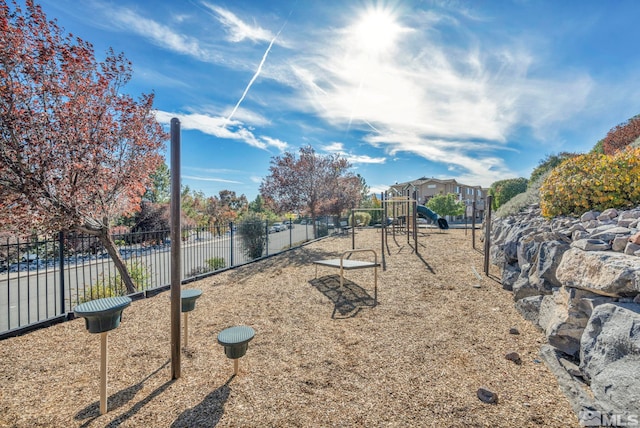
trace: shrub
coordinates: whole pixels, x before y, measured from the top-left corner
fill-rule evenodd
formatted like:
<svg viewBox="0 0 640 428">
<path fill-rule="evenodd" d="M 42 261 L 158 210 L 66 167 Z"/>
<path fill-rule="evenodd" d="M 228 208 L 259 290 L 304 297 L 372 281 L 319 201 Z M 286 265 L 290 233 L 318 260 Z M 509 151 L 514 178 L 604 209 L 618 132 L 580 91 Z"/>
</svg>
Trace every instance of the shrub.
<svg viewBox="0 0 640 428">
<path fill-rule="evenodd" d="M 594 153 L 604 154 L 604 150 L 603 146 L 604 140 L 601 140 L 597 142 L 592 149 L 591 152 Z"/>
<path fill-rule="evenodd" d="M 571 158 L 578 156 L 580 154 L 567 152 L 562 152 L 556 155 L 548 155 L 543 159 L 539 163 L 537 167 L 533 170 L 529 179 L 528 186 L 532 186 L 540 177 L 559 165 L 564 161 Z"/>
<path fill-rule="evenodd" d="M 497 209 L 515 196 L 526 191 L 528 180 L 525 178 L 520 177 L 520 178 L 507 179 L 494 182 L 490 187 L 489 194 L 493 196 L 493 207 L 491 208 Z"/>
<path fill-rule="evenodd" d="M 84 296 L 78 296 L 78 302 L 83 303 L 88 301 L 106 297 L 123 296 L 127 294 L 127 290 L 122 281 L 120 274 L 116 273 L 115 275 L 111 275 L 106 277 L 103 273 L 95 285 L 91 286 Z M 150 283 L 150 275 L 148 267 L 139 261 L 128 262 L 127 267 L 132 280 L 138 290 L 143 290 L 149 287 Z"/>
<path fill-rule="evenodd" d="M 238 226 L 238 231 L 241 237 L 243 244 L 244 254 L 251 259 L 262 257 L 265 245 L 265 223 L 259 215 L 254 213 L 249 213 Z"/>
<path fill-rule="evenodd" d="M 542 184 L 552 171 L 550 170 L 545 172 L 534 181 L 530 181 L 526 191 L 515 196 L 499 208 L 495 213 L 495 217 L 505 217 L 516 214 L 522 211 L 532 205 L 540 203 L 540 188 Z"/>
<path fill-rule="evenodd" d="M 371 220 L 371 213 L 359 211 L 352 214 L 354 215 L 349 217 L 349 225 L 352 226 L 354 225 L 354 218 L 352 217 L 355 217 L 355 225 L 358 226 L 367 226 L 370 224 Z"/>
<path fill-rule="evenodd" d="M 605 154 L 612 155 L 630 145 L 640 138 L 640 115 L 636 115 L 625 122 L 618 125 L 611 129 L 603 140 L 603 149 Z"/>
<path fill-rule="evenodd" d="M 206 262 L 208 266 L 211 270 L 216 270 L 224 268 L 226 265 L 224 258 L 219 257 L 215 257 L 213 258 L 208 259 L 204 262 Z"/>
<path fill-rule="evenodd" d="M 552 171 L 541 187 L 541 202 L 542 214 L 547 217 L 562 215 L 578 215 L 589 210 L 604 210 L 608 208 L 626 208 L 640 203 L 640 186 L 636 186 L 640 179 L 640 148 L 629 148 L 610 156 L 594 153 L 590 153 L 567 160 Z"/>
<path fill-rule="evenodd" d="M 317 224 L 317 238 L 328 236 L 328 225 L 325 223 L 321 223 Z"/>
<path fill-rule="evenodd" d="M 115 287 L 111 285 L 106 285 L 103 283 L 101 283 L 93 286 L 86 292 L 85 296 L 78 296 L 78 302 L 79 304 L 87 302 L 93 300 L 101 298 L 109 297 L 122 296 L 126 295 L 126 287 Z"/>
</svg>

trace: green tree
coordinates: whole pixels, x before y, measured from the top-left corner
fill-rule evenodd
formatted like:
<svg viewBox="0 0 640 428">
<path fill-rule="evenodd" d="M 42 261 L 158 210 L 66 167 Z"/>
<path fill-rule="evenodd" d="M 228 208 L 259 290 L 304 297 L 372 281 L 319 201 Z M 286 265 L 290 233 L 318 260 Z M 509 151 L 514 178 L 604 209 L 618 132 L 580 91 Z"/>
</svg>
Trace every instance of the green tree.
<svg viewBox="0 0 640 428">
<path fill-rule="evenodd" d="M 370 194 L 370 187 L 366 182 L 365 178 L 359 174 L 355 174 L 358 179 L 360 183 L 360 200 L 362 201 L 368 199 Z"/>
<path fill-rule="evenodd" d="M 250 212 L 257 213 L 261 213 L 265 211 L 266 209 L 266 205 L 264 199 L 261 195 L 257 195 L 255 199 L 249 203 L 248 208 Z"/>
<path fill-rule="evenodd" d="M 430 198 L 426 205 L 431 210 L 441 216 L 458 216 L 464 214 L 465 210 L 465 206 L 464 202 L 458 200 L 458 194 L 450 193 L 445 195 L 439 194 Z"/>
<path fill-rule="evenodd" d="M 493 209 L 497 209 L 515 196 L 526 191 L 528 182 L 526 178 L 521 177 L 519 178 L 507 179 L 494 182 L 490 187 L 489 194 L 493 196 Z"/>
<path fill-rule="evenodd" d="M 259 214 L 252 213 L 244 215 L 244 220 L 238 224 L 238 231 L 242 240 L 245 254 L 252 259 L 258 258 L 262 256 L 264 251 L 266 238 L 265 223 Z"/>
<path fill-rule="evenodd" d="M 529 186 L 537 182 L 540 177 L 545 174 L 559 165 L 564 161 L 571 158 L 578 156 L 578 154 L 574 153 L 566 152 L 562 152 L 556 155 L 552 154 L 548 155 L 538 163 L 540 164 L 532 171 L 528 184 Z"/>
<path fill-rule="evenodd" d="M 143 198 L 148 201 L 154 203 L 168 203 L 170 199 L 170 187 L 171 179 L 169 167 L 163 161 L 151 175 L 151 184 L 147 189 Z"/>
</svg>

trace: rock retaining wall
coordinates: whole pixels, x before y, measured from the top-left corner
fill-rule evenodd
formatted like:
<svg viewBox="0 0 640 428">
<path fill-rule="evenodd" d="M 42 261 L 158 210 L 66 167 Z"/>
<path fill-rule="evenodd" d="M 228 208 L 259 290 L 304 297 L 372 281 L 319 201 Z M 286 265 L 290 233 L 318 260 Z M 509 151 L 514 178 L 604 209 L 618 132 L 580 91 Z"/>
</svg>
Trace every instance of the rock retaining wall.
<svg viewBox="0 0 640 428">
<path fill-rule="evenodd" d="M 541 218 L 539 206 L 532 206 L 518 215 L 495 219 L 492 223 L 490 261 L 502 269 L 502 286 L 513 293 L 516 307 L 524 318 L 539 326 L 545 333 L 555 352 L 546 351 L 546 355 L 560 355 L 562 360 L 575 363 L 562 365 L 573 381 L 582 383 L 594 400 L 574 407 L 575 412 L 598 412 L 619 418 L 629 417 L 631 421 L 640 414 L 640 207 L 622 211 L 608 209 L 603 212 L 588 211 L 579 218 L 560 217 L 549 220 Z"/>
</svg>

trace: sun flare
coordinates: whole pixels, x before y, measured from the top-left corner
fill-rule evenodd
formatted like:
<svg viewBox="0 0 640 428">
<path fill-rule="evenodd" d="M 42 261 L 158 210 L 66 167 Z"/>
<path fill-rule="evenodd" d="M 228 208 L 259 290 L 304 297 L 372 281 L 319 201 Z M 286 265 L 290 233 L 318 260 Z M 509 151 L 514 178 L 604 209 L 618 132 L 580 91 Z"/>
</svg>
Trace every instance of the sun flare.
<svg viewBox="0 0 640 428">
<path fill-rule="evenodd" d="M 352 28 L 357 44 L 364 50 L 370 52 L 382 52 L 393 46 L 401 29 L 392 12 L 389 10 L 381 8 L 374 8 L 366 11 Z"/>
</svg>

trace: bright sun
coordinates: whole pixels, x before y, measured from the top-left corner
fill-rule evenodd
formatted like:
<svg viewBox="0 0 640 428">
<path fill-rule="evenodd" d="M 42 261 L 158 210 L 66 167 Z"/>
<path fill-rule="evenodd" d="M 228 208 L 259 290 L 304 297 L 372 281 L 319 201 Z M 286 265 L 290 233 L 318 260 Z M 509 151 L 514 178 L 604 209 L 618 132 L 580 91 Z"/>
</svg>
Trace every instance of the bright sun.
<svg viewBox="0 0 640 428">
<path fill-rule="evenodd" d="M 397 23 L 391 11 L 379 8 L 375 8 L 367 11 L 353 27 L 353 33 L 359 46 L 364 50 L 373 53 L 383 52 L 392 46 L 401 30 L 401 28 Z"/>
</svg>

